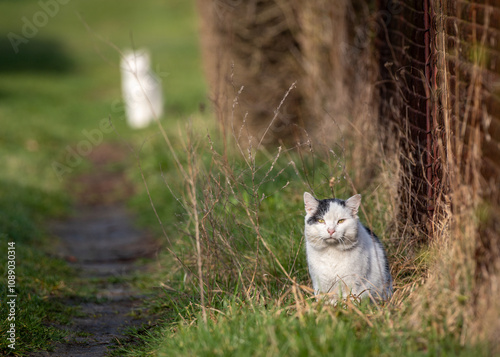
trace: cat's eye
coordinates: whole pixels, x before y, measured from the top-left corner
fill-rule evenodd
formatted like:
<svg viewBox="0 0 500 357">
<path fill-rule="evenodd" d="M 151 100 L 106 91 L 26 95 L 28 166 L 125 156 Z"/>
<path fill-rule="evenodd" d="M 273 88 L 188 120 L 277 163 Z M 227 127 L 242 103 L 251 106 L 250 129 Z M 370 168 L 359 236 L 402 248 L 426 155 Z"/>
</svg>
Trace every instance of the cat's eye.
<svg viewBox="0 0 500 357">
<path fill-rule="evenodd" d="M 338 224 L 340 224 L 344 222 L 346 220 L 344 219 L 340 219 L 339 221 L 338 219 Z"/>
<path fill-rule="evenodd" d="M 326 222 L 322 219 L 321 219 L 316 220 L 320 223 L 324 223 Z"/>
</svg>

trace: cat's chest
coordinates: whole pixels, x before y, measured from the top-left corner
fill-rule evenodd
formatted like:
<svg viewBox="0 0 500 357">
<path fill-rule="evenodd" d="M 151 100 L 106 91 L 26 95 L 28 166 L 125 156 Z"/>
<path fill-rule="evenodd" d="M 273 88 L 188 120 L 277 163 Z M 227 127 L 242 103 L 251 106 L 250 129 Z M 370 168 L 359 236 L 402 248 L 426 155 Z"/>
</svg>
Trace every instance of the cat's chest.
<svg viewBox="0 0 500 357">
<path fill-rule="evenodd" d="M 307 249 L 307 258 L 309 266 L 318 273 L 329 274 L 333 272 L 336 274 L 340 273 L 343 274 L 348 274 L 361 268 L 364 264 L 365 260 L 361 251 L 355 249 L 348 251 L 340 251 L 332 247 L 320 250 L 314 248 L 309 246 Z"/>
</svg>

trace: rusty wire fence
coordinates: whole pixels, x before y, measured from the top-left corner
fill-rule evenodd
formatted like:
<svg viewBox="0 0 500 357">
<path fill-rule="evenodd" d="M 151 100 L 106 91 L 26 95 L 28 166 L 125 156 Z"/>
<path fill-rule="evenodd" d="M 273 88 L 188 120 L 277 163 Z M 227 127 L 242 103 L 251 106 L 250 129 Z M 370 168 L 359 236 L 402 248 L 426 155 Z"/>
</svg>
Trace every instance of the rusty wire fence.
<svg viewBox="0 0 500 357">
<path fill-rule="evenodd" d="M 427 63 L 429 56 L 429 18 L 422 1 L 399 3 L 399 10 L 390 18 L 382 18 L 384 31 L 380 31 L 377 46 L 380 52 L 382 81 L 381 92 L 381 118 L 383 125 L 392 126 L 395 134 L 400 135 L 402 179 L 401 187 L 406 188 L 400 191 L 403 197 L 402 213 L 418 225 L 426 219 L 428 212 L 432 208 L 429 193 L 431 178 L 427 176 L 429 165 L 432 159 L 429 147 L 432 143 L 430 126 L 431 120 L 429 109 L 429 94 L 427 82 L 428 68 Z"/>
<path fill-rule="evenodd" d="M 498 223 L 494 216 L 498 217 L 500 162 L 500 1 L 466 1 L 462 0 L 448 1 L 415 0 L 396 3 L 392 8 L 397 8 L 390 18 L 382 17 L 384 31 L 380 31 L 377 41 L 377 48 L 380 55 L 380 74 L 382 78 L 380 87 L 382 123 L 393 127 L 400 138 L 402 177 L 403 215 L 419 226 L 430 227 L 438 199 L 442 199 L 450 185 L 449 167 L 443 167 L 448 161 L 443 155 L 455 154 L 461 179 L 479 182 L 479 192 L 490 208 L 490 220 L 484 227 L 493 234 L 498 228 Z M 479 162 L 472 163 L 474 150 L 480 150 Z M 480 142 L 478 148 L 471 147 L 473 140 Z M 442 150 L 445 145 L 453 146 L 451 151 Z M 386 6 L 387 1 L 379 1 L 379 8 Z M 472 165 L 480 171 L 475 176 L 472 171 Z"/>
<path fill-rule="evenodd" d="M 497 201 L 499 197 L 500 157 L 500 1 L 478 1 L 472 2 L 460 0 L 443 4 L 442 8 L 437 8 L 436 23 L 442 22 L 443 39 L 446 43 L 441 51 L 439 46 L 433 49 L 435 53 L 435 69 L 438 85 L 446 80 L 441 67 L 445 67 L 450 89 L 449 94 L 451 113 L 453 120 L 461 123 L 460 129 L 466 131 L 479 130 L 481 138 L 481 175 L 483 195 Z M 474 110 L 467 110 L 471 105 L 475 105 Z M 470 85 L 476 83 L 476 88 Z"/>
<path fill-rule="evenodd" d="M 461 179 L 472 187 L 477 186 L 481 202 L 476 209 L 476 217 L 470 217 L 479 220 L 479 234 L 475 246 L 476 278 L 493 283 L 493 277 L 500 268 L 500 35 L 500 0 L 489 0 L 469 1 L 459 0 L 441 3 L 436 1 L 434 5 L 434 17 L 436 32 L 436 42 L 433 48 L 435 73 L 436 101 L 443 110 L 437 110 L 440 119 L 444 119 L 444 124 L 449 115 L 450 130 L 456 143 L 454 150 Z"/>
</svg>

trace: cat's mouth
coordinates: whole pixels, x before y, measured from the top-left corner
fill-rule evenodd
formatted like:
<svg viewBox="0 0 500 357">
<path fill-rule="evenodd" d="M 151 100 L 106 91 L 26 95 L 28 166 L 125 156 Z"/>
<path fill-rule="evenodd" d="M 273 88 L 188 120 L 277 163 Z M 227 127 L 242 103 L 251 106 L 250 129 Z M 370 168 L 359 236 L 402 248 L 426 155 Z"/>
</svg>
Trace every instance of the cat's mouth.
<svg viewBox="0 0 500 357">
<path fill-rule="evenodd" d="M 336 238 L 332 237 L 327 237 L 329 238 L 325 238 L 324 241 L 328 243 L 336 243 L 339 241 Z"/>
</svg>

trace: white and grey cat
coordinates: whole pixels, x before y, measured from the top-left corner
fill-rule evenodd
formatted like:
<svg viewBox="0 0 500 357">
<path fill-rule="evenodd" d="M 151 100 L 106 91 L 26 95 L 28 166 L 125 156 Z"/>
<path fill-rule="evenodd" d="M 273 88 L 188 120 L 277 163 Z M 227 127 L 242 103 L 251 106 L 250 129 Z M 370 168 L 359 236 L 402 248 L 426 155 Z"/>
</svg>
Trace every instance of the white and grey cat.
<svg viewBox="0 0 500 357">
<path fill-rule="evenodd" d="M 331 302 L 335 302 L 352 294 L 361 298 L 368 297 L 375 301 L 389 298 L 392 294 L 392 279 L 385 251 L 379 239 L 368 229 L 360 223 L 357 214 L 361 201 L 361 195 L 355 195 L 346 200 L 334 199 L 318 200 L 306 191 L 304 199 L 306 213 L 305 220 L 305 231 L 307 260 L 315 294 L 327 294 Z"/>
<path fill-rule="evenodd" d="M 143 49 L 137 51 L 125 50 L 120 65 L 122 77 L 122 92 L 125 103 L 126 114 L 128 124 L 133 128 L 143 128 L 150 124 L 155 118 L 159 118 L 163 113 L 163 97 L 160 79 L 154 74 L 150 67 L 150 56 L 147 50 Z"/>
</svg>

